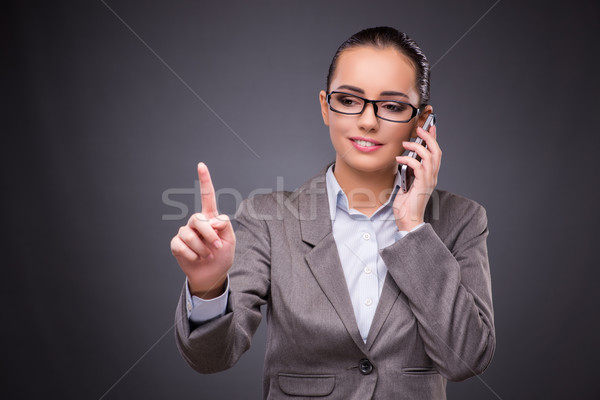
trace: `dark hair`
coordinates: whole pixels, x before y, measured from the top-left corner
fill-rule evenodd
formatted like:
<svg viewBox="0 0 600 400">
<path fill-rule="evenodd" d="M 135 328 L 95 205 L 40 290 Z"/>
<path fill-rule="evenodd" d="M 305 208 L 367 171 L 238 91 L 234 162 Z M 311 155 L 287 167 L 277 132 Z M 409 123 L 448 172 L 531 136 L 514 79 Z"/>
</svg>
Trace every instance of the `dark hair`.
<svg viewBox="0 0 600 400">
<path fill-rule="evenodd" d="M 420 97 L 421 108 L 428 104 L 430 96 L 430 65 L 425 55 L 416 42 L 406 34 L 390 27 L 382 26 L 362 30 L 352 36 L 339 46 L 330 65 L 326 85 L 328 93 L 330 89 L 330 84 L 337 65 L 337 61 L 341 53 L 347 49 L 362 46 L 370 46 L 380 48 L 393 47 L 405 55 L 413 62 L 416 72 L 416 84 Z"/>
</svg>

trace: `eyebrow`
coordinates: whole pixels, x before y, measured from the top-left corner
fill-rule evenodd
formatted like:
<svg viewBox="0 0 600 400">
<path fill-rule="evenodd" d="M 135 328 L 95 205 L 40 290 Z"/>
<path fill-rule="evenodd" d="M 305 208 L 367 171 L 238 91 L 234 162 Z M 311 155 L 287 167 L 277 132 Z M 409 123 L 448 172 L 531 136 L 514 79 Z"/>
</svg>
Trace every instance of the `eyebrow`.
<svg viewBox="0 0 600 400">
<path fill-rule="evenodd" d="M 339 86 L 336 90 L 342 89 L 346 89 L 354 91 L 364 95 L 365 93 L 363 89 L 351 85 L 347 85 L 346 84 Z M 408 99 L 409 97 L 408 95 L 402 92 L 396 91 L 384 91 L 379 94 L 382 96 L 395 96 L 393 95 L 405 97 Z"/>
</svg>

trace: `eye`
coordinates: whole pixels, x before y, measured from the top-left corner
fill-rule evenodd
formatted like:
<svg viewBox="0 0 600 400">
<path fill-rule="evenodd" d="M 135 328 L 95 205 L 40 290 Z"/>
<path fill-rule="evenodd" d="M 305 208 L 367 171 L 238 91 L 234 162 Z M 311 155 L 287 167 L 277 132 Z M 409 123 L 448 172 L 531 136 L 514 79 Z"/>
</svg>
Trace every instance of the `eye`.
<svg viewBox="0 0 600 400">
<path fill-rule="evenodd" d="M 395 113 L 398 112 L 398 113 L 403 112 L 408 108 L 408 106 L 402 103 L 394 102 L 389 102 L 387 103 L 382 103 L 381 108 L 385 109 L 387 111 Z"/>
<path fill-rule="evenodd" d="M 351 97 L 341 97 L 339 100 L 342 105 L 346 106 L 350 106 L 354 105 L 358 103 L 355 98 Z"/>
</svg>

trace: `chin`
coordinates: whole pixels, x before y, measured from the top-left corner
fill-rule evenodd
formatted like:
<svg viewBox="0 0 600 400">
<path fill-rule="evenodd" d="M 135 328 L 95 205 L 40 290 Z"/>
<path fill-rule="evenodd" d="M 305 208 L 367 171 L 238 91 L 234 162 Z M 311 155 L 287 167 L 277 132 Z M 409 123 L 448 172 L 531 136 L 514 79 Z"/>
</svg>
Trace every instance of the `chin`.
<svg viewBox="0 0 600 400">
<path fill-rule="evenodd" d="M 388 158 L 366 159 L 367 158 L 358 159 L 353 155 L 350 157 L 346 157 L 346 160 L 343 161 L 351 168 L 359 171 L 366 172 L 381 172 L 395 168 L 395 159 L 391 159 L 388 163 L 383 160 Z"/>
</svg>

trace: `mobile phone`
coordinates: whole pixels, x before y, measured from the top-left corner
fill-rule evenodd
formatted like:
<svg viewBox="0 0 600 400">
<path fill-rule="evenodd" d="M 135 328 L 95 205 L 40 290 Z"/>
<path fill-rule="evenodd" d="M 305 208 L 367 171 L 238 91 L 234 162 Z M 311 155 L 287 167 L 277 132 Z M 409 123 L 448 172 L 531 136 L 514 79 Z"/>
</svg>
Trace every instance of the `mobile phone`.
<svg viewBox="0 0 600 400">
<path fill-rule="evenodd" d="M 403 165 L 399 165 L 399 172 L 401 175 L 401 188 L 403 192 L 407 192 L 414 179 L 414 172 L 412 168 L 405 164 L 401 164 Z M 431 126 L 435 125 L 436 117 L 433 113 L 428 116 L 423 126 L 423 130 L 429 131 Z M 406 150 L 402 155 L 407 156 L 414 158 L 418 161 L 421 160 L 420 156 L 414 151 Z M 421 137 L 415 138 L 410 138 L 410 141 L 420 144 L 427 148 Z"/>
</svg>

